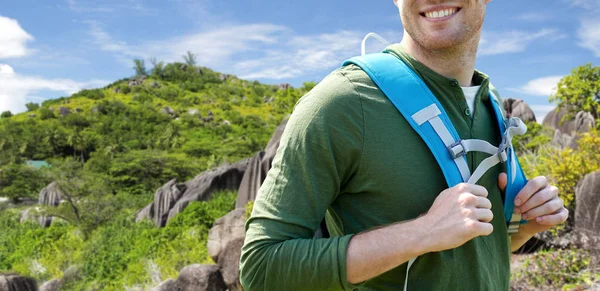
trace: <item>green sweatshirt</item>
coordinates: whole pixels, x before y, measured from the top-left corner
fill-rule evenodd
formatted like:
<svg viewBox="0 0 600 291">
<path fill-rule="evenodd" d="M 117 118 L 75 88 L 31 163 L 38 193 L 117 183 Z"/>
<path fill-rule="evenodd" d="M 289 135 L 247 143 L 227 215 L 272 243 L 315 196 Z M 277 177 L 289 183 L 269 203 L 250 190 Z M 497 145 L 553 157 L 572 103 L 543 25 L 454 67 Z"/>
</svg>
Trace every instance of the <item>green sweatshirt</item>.
<svg viewBox="0 0 600 291">
<path fill-rule="evenodd" d="M 240 277 L 245 290 L 403 290 L 407 263 L 358 285 L 349 284 L 346 277 L 346 253 L 349 242 L 353 235 L 376 227 L 413 219 L 428 211 L 438 194 L 448 187 L 437 162 L 424 142 L 383 93 L 359 67 L 351 65 L 334 71 L 298 102 L 284 132 L 273 166 L 259 191 L 252 214 L 246 225 L 246 237 L 241 256 Z M 476 238 L 455 249 L 422 255 L 413 263 L 408 276 L 408 290 L 509 290 L 510 264 L 510 247 L 504 217 L 501 193 L 497 185 L 497 178 L 504 166 L 497 165 L 485 174 L 478 184 L 487 187 L 492 204 L 494 232 L 489 236 Z M 476 97 L 472 118 L 458 81 L 442 76 L 415 60 L 397 44 L 387 49 L 414 69 L 440 101 L 462 139 L 481 139 L 497 145 L 501 141 L 488 94 L 490 86 L 487 75 L 476 71 L 473 77 L 474 84 L 482 85 Z M 325 215 L 332 238 L 314 239 L 312 235 Z M 489 155 L 471 151 L 467 157 L 471 172 Z"/>
</svg>

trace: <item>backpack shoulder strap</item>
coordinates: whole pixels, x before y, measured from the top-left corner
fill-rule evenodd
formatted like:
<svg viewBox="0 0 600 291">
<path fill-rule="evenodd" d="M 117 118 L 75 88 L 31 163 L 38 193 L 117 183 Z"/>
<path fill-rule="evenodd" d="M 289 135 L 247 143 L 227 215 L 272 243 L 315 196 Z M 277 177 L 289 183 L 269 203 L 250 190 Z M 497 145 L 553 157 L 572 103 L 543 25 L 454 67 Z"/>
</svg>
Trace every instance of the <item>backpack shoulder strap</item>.
<svg viewBox="0 0 600 291">
<path fill-rule="evenodd" d="M 468 181 L 470 174 L 464 150 L 461 144 L 459 136 L 442 106 L 425 84 L 402 60 L 388 53 L 376 53 L 352 58 L 344 62 L 343 66 L 354 64 L 358 66 L 369 75 L 369 76 L 384 93 L 425 142 L 436 159 L 445 177 L 449 187 Z"/>
<path fill-rule="evenodd" d="M 508 225 L 509 234 L 518 231 L 519 225 L 524 223 L 527 221 L 521 220 L 521 214 L 514 214 L 514 201 L 517 195 L 520 191 L 528 182 L 516 155 L 511 143 L 509 146 L 507 155 L 508 157 L 506 164 L 507 184 L 505 191 L 504 204 L 504 212 Z M 512 138 L 510 132 L 511 128 L 522 126 L 519 122 L 522 121 L 511 118 L 512 119 L 506 119 L 503 114 L 501 108 L 501 104 L 499 99 L 490 89 L 490 97 L 492 97 L 492 104 L 500 131 L 505 139 L 507 137 Z M 503 140 L 503 142 L 511 142 Z"/>
</svg>

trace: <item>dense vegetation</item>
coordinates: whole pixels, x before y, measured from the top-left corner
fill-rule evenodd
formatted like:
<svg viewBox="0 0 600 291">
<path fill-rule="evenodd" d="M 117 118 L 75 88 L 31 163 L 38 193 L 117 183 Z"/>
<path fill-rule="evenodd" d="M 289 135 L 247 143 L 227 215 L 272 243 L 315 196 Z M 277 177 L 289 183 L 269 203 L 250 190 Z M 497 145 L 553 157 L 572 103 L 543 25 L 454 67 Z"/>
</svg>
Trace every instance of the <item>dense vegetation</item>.
<svg viewBox="0 0 600 291">
<path fill-rule="evenodd" d="M 169 277 L 176 277 L 180 269 L 187 264 L 211 262 L 206 253 L 206 236 L 214 220 L 233 209 L 235 193 L 227 193 L 206 203 L 191 204 L 163 229 L 155 229 L 150 222 L 134 223 L 134 213 L 152 200 L 155 190 L 173 178 L 184 181 L 223 163 L 231 163 L 250 156 L 264 148 L 276 127 L 292 109 L 297 99 L 313 87 L 313 82 L 297 89 L 287 85 L 268 85 L 243 80 L 195 65 L 195 55 L 189 54 L 184 57 L 185 63 L 164 64 L 151 59 L 153 66 L 149 73 L 141 59 L 134 62 L 135 77 L 120 80 L 100 89 L 83 90 L 71 96 L 26 105 L 28 112 L 20 114 L 3 113 L 0 118 L 0 196 L 17 201 L 27 198 L 37 199 L 41 189 L 55 180 L 72 201 L 55 208 L 42 208 L 38 212 L 54 215 L 62 220 L 46 230 L 33 223 L 18 223 L 20 209 L 0 211 L 0 270 L 13 270 L 41 281 L 61 277 L 70 266 L 79 266 L 80 274 L 66 290 L 96 289 L 121 290 L 126 286 L 154 284 Z M 26 162 L 44 160 L 49 165 L 38 170 Z"/>
</svg>

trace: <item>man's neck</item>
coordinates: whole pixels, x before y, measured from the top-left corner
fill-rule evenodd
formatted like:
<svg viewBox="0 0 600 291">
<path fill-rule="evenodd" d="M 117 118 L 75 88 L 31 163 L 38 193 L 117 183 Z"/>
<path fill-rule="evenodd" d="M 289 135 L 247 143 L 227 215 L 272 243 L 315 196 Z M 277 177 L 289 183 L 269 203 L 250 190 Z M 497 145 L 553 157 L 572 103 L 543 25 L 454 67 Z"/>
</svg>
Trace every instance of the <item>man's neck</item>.
<svg viewBox="0 0 600 291">
<path fill-rule="evenodd" d="M 470 87 L 474 72 L 478 42 L 479 37 L 474 37 L 474 40 L 469 43 L 454 48 L 442 50 L 430 50 L 423 47 L 416 42 L 405 32 L 405 36 L 401 43 L 405 50 L 415 59 L 439 74 L 448 78 L 454 78 L 464 87 Z"/>
</svg>

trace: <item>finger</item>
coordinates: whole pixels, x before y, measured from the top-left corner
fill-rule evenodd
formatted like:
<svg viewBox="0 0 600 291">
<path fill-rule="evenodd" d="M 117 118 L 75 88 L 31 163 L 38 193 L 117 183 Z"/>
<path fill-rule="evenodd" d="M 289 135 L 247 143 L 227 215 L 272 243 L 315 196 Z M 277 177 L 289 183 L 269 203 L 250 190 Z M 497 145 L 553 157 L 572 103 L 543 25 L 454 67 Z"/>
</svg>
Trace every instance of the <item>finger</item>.
<svg viewBox="0 0 600 291">
<path fill-rule="evenodd" d="M 550 215 L 556 213 L 564 207 L 563 200 L 556 197 L 544 204 L 534 208 L 521 215 L 522 219 L 531 220 L 535 219 L 540 216 Z"/>
<path fill-rule="evenodd" d="M 476 209 L 475 211 L 476 219 L 481 222 L 491 222 L 493 218 L 493 212 L 489 209 Z"/>
<path fill-rule="evenodd" d="M 536 222 L 543 225 L 554 226 L 563 223 L 568 219 L 569 213 L 569 211 L 565 208 L 560 209 L 557 213 L 538 217 L 536 218 Z"/>
<path fill-rule="evenodd" d="M 546 177 L 542 176 L 538 176 L 530 180 L 525 186 L 518 194 L 515 198 L 514 202 L 516 206 L 520 206 L 529 200 L 531 196 L 548 185 L 548 181 Z"/>
<path fill-rule="evenodd" d="M 461 190 L 463 190 L 463 192 L 467 192 L 472 194 L 476 196 L 485 197 L 489 196 L 488 195 L 488 192 L 486 188 L 482 186 L 473 184 L 462 183 L 458 185 L 463 185 Z"/>
<path fill-rule="evenodd" d="M 493 231 L 494 229 L 492 224 L 487 222 L 477 222 L 474 224 L 476 236 L 486 236 L 490 235 Z"/>
<path fill-rule="evenodd" d="M 484 197 L 475 197 L 477 198 L 476 207 L 479 208 L 487 209 L 491 209 L 492 205 L 490 200 Z"/>
<path fill-rule="evenodd" d="M 558 197 L 558 189 L 553 186 L 549 186 L 539 191 L 533 195 L 522 206 L 515 208 L 515 213 L 525 213 L 532 209 L 540 206 L 544 204 L 557 197 Z"/>
<path fill-rule="evenodd" d="M 505 191 L 505 190 L 507 183 L 507 174 L 505 173 L 500 173 L 498 177 L 498 186 L 501 191 Z"/>
</svg>

